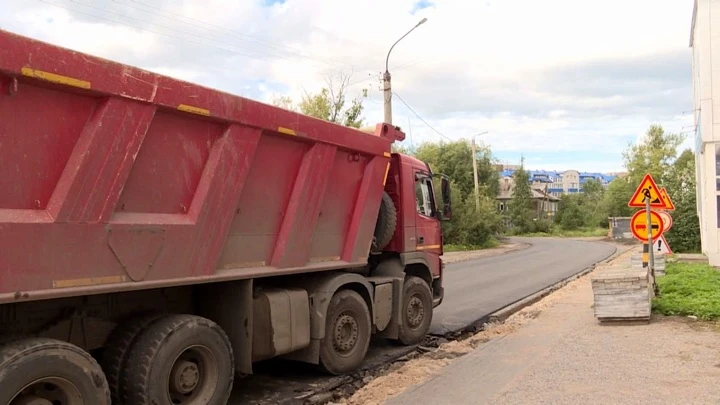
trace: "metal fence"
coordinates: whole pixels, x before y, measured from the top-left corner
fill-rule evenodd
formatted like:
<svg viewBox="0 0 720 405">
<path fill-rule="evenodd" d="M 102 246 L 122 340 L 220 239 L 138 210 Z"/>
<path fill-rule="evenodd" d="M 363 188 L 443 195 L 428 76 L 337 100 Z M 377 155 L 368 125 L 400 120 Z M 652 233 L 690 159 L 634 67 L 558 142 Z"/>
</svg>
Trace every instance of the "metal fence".
<svg viewBox="0 0 720 405">
<path fill-rule="evenodd" d="M 633 237 L 630 228 L 630 217 L 609 217 L 609 236 L 614 239 L 632 239 Z"/>
</svg>

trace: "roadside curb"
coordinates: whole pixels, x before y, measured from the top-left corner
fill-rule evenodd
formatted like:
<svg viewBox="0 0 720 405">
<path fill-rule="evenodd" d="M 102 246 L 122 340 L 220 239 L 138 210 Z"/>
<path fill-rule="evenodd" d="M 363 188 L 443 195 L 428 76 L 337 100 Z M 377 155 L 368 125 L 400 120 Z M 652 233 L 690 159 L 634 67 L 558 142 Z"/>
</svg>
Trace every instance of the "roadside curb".
<svg viewBox="0 0 720 405">
<path fill-rule="evenodd" d="M 535 303 L 546 297 L 552 293 L 560 289 L 569 283 L 592 272 L 600 264 L 606 264 L 613 260 L 617 257 L 636 247 L 632 246 L 626 249 L 621 249 L 616 246 L 615 252 L 606 258 L 597 262 L 575 274 L 564 279 L 548 287 L 507 306 L 489 315 L 487 318 L 489 322 L 504 322 L 508 318 L 522 309 Z"/>
</svg>

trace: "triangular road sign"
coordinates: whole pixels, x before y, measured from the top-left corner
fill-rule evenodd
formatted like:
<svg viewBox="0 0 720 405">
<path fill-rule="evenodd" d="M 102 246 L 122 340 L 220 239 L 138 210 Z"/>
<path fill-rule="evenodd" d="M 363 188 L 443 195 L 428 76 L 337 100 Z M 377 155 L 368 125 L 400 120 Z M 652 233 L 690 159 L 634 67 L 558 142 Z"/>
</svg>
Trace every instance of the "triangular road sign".
<svg viewBox="0 0 720 405">
<path fill-rule="evenodd" d="M 660 235 L 660 236 L 657 240 L 653 241 L 653 251 L 656 253 L 660 253 L 668 255 L 669 254 L 673 254 L 673 253 L 666 240 L 665 239 L 664 235 Z"/>
<path fill-rule="evenodd" d="M 641 208 L 645 207 L 645 198 L 650 197 L 650 207 L 654 208 L 667 209 L 667 207 L 660 193 L 660 189 L 659 189 L 650 173 L 646 174 L 627 205 L 630 207 L 636 207 Z"/>
<path fill-rule="evenodd" d="M 664 209 L 668 211 L 672 211 L 676 209 L 666 190 L 664 186 L 663 188 L 660 189 L 660 195 L 662 198 L 666 206 Z"/>
</svg>

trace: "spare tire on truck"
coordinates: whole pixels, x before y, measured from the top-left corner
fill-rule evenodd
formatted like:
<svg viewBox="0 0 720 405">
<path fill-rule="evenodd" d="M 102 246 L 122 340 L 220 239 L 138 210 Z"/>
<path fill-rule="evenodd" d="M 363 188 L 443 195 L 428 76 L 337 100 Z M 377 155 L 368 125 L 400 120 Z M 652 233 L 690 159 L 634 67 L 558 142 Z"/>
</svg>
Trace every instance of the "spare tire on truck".
<svg viewBox="0 0 720 405">
<path fill-rule="evenodd" d="M 374 233 L 374 251 L 382 251 L 390 242 L 394 234 L 397 223 L 397 211 L 392 199 L 387 192 L 383 191 L 381 203 Z"/>
</svg>

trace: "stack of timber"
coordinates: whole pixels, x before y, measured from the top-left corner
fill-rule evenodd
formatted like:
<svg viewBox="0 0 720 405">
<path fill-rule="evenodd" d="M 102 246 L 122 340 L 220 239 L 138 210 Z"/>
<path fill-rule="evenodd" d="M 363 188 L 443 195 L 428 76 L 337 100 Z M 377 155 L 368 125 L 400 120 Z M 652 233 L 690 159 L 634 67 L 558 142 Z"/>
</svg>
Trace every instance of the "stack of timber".
<svg viewBox="0 0 720 405">
<path fill-rule="evenodd" d="M 600 271 L 592 279 L 592 286 L 594 298 L 594 313 L 597 319 L 602 322 L 623 321 L 649 321 L 651 313 L 651 302 L 654 292 L 653 288 L 654 282 L 647 268 L 638 268 L 624 264 L 610 267 Z"/>
<path fill-rule="evenodd" d="M 660 277 L 665 275 L 666 257 L 664 254 L 658 253 L 654 253 L 655 274 L 656 278 Z M 642 253 L 636 253 L 631 256 L 631 263 L 633 268 L 642 269 Z"/>
</svg>

